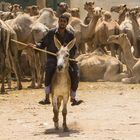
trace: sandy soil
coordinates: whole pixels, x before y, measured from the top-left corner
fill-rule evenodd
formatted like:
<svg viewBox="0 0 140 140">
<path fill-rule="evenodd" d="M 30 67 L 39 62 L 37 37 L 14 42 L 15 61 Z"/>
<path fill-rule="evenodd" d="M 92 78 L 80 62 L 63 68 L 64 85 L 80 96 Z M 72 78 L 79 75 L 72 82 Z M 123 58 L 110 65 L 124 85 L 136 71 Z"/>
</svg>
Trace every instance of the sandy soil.
<svg viewBox="0 0 140 140">
<path fill-rule="evenodd" d="M 81 82 L 79 86 L 78 93 L 78 98 L 84 100 L 84 103 L 78 106 L 71 106 L 70 102 L 68 102 L 68 112 L 67 121 L 70 131 L 68 132 L 63 132 L 62 127 L 62 116 L 60 111 L 60 128 L 57 132 L 54 128 L 52 119 L 53 115 L 52 109 L 52 105 L 39 105 L 38 103 L 44 96 L 43 89 L 34 89 L 36 90 L 27 89 L 26 85 L 30 83 L 24 83 L 24 89 L 20 91 L 13 90 L 8 92 L 10 94 L 0 95 L 0 140 L 55 140 L 59 139 L 70 140 L 125 140 L 140 140 L 140 85 L 125 85 L 121 83 L 100 82 L 92 83 Z"/>
</svg>

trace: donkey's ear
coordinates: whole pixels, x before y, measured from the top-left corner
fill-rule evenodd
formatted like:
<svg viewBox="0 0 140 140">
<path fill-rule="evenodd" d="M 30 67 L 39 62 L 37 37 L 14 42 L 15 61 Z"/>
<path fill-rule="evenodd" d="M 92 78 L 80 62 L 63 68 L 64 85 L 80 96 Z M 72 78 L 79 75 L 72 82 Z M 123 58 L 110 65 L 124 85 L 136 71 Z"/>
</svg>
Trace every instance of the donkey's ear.
<svg viewBox="0 0 140 140">
<path fill-rule="evenodd" d="M 74 39 L 69 42 L 66 47 L 69 49 L 67 50 L 71 50 L 74 45 L 75 45 L 76 39 L 75 37 Z"/>
<path fill-rule="evenodd" d="M 59 50 L 60 49 L 62 45 L 58 39 L 57 39 L 55 35 L 54 36 L 54 41 L 55 45 L 58 49 Z"/>
</svg>

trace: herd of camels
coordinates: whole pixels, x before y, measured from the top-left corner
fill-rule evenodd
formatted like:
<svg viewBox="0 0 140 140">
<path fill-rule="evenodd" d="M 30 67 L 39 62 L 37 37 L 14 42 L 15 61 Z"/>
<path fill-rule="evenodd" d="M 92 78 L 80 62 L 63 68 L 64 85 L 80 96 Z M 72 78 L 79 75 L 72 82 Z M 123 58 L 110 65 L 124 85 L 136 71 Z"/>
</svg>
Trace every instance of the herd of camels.
<svg viewBox="0 0 140 140">
<path fill-rule="evenodd" d="M 50 8 L 46 8 L 40 9 L 35 5 L 29 6 L 23 10 L 20 5 L 16 4 L 5 3 L 2 10 L 0 12 L 0 67 L 1 93 L 5 93 L 5 88 L 4 84 L 6 79 L 8 83 L 8 87 L 11 88 L 11 73 L 15 73 L 17 84 L 17 88 L 22 90 L 22 82 L 27 73 L 29 73 L 31 77 L 31 84 L 28 86 L 31 88 L 41 88 L 44 78 L 44 65 L 46 60 L 45 53 L 40 52 L 27 47 L 21 44 L 17 43 L 11 40 L 19 41 L 26 44 L 29 43 L 35 44 L 41 40 L 47 33 L 49 29 L 57 26 L 58 21 L 58 17 L 62 14 L 66 14 L 70 19 L 69 23 L 67 28 L 75 34 L 76 42 L 78 49 L 76 60 L 78 64 L 80 72 L 80 80 L 83 81 L 98 81 L 98 80 L 115 82 L 132 83 L 140 83 L 140 37 L 140 7 L 129 8 L 126 4 L 123 4 L 112 6 L 109 11 L 100 7 L 96 6 L 95 2 L 86 2 L 83 6 L 84 10 L 87 11 L 87 15 L 83 21 L 80 17 L 79 10 L 78 8 L 70 8 L 66 3 L 62 2 L 58 4 L 58 10 L 56 11 Z M 114 20 L 112 16 L 113 12 L 118 13 L 118 18 Z"/>
</svg>

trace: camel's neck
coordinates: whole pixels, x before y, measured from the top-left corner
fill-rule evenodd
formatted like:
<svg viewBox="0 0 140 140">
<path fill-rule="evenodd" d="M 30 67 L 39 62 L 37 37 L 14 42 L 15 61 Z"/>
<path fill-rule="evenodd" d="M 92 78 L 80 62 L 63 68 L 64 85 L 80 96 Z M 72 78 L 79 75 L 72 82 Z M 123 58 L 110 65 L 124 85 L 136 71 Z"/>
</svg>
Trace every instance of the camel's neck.
<svg viewBox="0 0 140 140">
<path fill-rule="evenodd" d="M 119 26 L 122 22 L 123 20 L 124 22 L 125 17 L 125 13 L 120 13 L 119 15 L 118 22 Z"/>
<path fill-rule="evenodd" d="M 84 34 L 85 39 L 91 38 L 94 34 L 95 32 L 95 28 L 99 18 L 98 16 L 93 16 L 89 24 L 85 27 L 84 28 L 83 32 Z"/>
<path fill-rule="evenodd" d="M 99 16 L 93 16 L 93 17 L 88 26 L 88 37 L 92 37 L 93 36 L 95 32 L 95 28 L 99 18 Z"/>
<path fill-rule="evenodd" d="M 122 47 L 123 49 L 124 57 L 127 65 L 131 70 L 135 64 L 138 60 L 134 57 L 131 51 L 131 45 L 128 39 L 126 40 L 125 40 L 120 44 L 124 47 Z"/>
</svg>

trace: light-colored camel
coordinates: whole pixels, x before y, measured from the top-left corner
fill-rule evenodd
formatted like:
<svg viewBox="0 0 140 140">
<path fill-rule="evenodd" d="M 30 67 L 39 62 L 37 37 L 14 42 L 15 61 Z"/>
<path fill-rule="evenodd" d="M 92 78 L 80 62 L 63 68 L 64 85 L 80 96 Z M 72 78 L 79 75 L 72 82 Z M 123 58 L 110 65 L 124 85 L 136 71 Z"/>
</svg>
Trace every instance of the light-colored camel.
<svg viewBox="0 0 140 140">
<path fill-rule="evenodd" d="M 35 5 L 31 5 L 33 6 L 27 6 L 25 9 L 25 13 L 29 14 L 31 16 L 37 16 L 39 13 L 39 7 Z"/>
<path fill-rule="evenodd" d="M 75 17 L 80 18 L 80 9 L 78 8 L 70 8 L 66 11 L 70 13 L 71 13 L 72 17 Z"/>
<path fill-rule="evenodd" d="M 2 78 L 1 93 L 4 93 L 5 91 L 5 87 L 4 85 L 5 79 L 9 73 L 9 76 L 10 76 L 9 70 L 11 72 L 11 68 L 13 70 L 16 76 L 17 80 L 17 87 L 19 90 L 22 89 L 21 81 L 21 77 L 19 67 L 18 56 L 17 58 L 18 54 L 17 45 L 9 40 L 11 39 L 15 39 L 16 41 L 17 37 L 16 34 L 13 29 L 8 26 L 1 20 L 0 21 L 0 56 L 1 62 Z M 12 86 L 10 84 L 9 82 L 9 86 Z M 8 87 L 10 88 L 12 87 Z"/>
<path fill-rule="evenodd" d="M 122 49 L 124 54 L 124 58 L 128 69 L 132 72 L 132 77 L 122 79 L 122 82 L 127 83 L 140 83 L 140 60 L 139 58 L 135 58 L 135 57 L 131 52 L 131 47 L 132 47 L 128 38 L 126 34 L 119 34 L 121 35 L 116 35 L 110 36 L 108 41 L 111 42 L 113 42 L 119 44 Z"/>
<path fill-rule="evenodd" d="M 126 75 L 123 71 L 123 66 L 121 62 L 116 58 L 109 55 L 104 54 L 104 52 L 102 50 L 98 49 L 94 51 L 94 52 L 86 54 L 83 54 L 77 57 L 76 59 L 78 62 L 78 64 L 80 72 L 80 80 L 83 81 L 96 81 L 101 80 L 106 81 L 117 82 L 122 80 L 120 79 L 127 77 L 127 73 Z"/>
<path fill-rule="evenodd" d="M 57 53 L 57 64 L 56 71 L 53 77 L 51 87 L 52 102 L 53 106 L 53 111 L 54 115 L 53 119 L 55 128 L 58 129 L 59 127 L 59 122 L 58 124 L 59 118 L 58 119 L 59 114 L 59 110 L 61 105 L 61 101 L 63 101 L 63 107 L 62 111 L 63 119 L 63 127 L 64 131 L 66 131 L 68 130 L 66 118 L 67 112 L 67 103 L 69 98 L 71 85 L 70 77 L 69 72 L 69 52 L 74 45 L 75 43 L 75 39 L 74 39 L 68 43 L 66 47 L 62 46 L 60 42 L 58 41 L 56 37 L 54 37 L 55 46 L 57 47 L 59 51 Z"/>
<path fill-rule="evenodd" d="M 10 11 L 9 7 L 11 6 L 11 3 L 6 2 L 2 1 L 0 3 L 0 11 L 5 11 L 3 12 Z"/>
<path fill-rule="evenodd" d="M 10 4 L 8 7 L 8 11 L 4 11 L 0 13 L 0 19 L 5 20 L 3 21 L 7 20 L 12 19 L 16 17 L 18 17 L 16 16 L 22 13 L 22 7 L 18 4 L 12 4 L 14 5 Z"/>
<path fill-rule="evenodd" d="M 26 14 L 22 14 L 22 15 L 16 17 L 15 19 L 7 21 L 7 25 L 8 23 L 14 30 L 16 32 L 18 41 L 23 42 L 28 44 L 29 43 L 33 43 L 33 44 L 37 42 L 48 32 L 48 28 L 44 25 L 40 23 L 36 22 L 33 21 L 30 16 Z M 26 48 L 20 45 L 19 51 L 25 49 L 27 53 L 29 62 L 30 64 L 31 73 L 32 77 L 32 81 L 30 87 L 35 89 L 36 85 L 35 83 L 39 81 L 37 80 L 36 79 L 36 71 L 37 73 L 37 79 L 38 79 L 40 71 L 39 64 L 35 64 L 37 63 L 39 58 L 36 56 L 35 51 L 30 48 Z M 41 81 L 39 84 L 38 82 L 38 87 L 42 86 L 41 85 Z M 37 65 L 37 70 L 36 68 Z"/>
<path fill-rule="evenodd" d="M 107 40 L 109 36 L 115 34 L 113 35 L 118 34 L 119 34 L 120 30 L 119 28 L 119 24 L 114 20 L 112 19 L 111 14 L 111 13 L 107 11 L 103 14 L 102 18 L 100 18 L 99 22 L 98 22 L 96 27 L 95 30 L 94 39 L 93 37 L 94 50 L 99 47 L 101 48 L 107 53 L 106 49 L 104 48 L 106 47 L 110 49 L 111 50 L 111 54 L 112 56 L 116 56 L 117 47 L 116 46 L 110 47 L 110 44 L 108 44 Z"/>
<path fill-rule="evenodd" d="M 81 34 L 81 39 L 83 42 L 87 42 L 88 45 L 87 46 L 86 52 L 92 52 L 93 50 L 93 45 L 92 47 L 93 41 L 93 37 L 95 34 L 95 30 L 99 20 L 101 18 L 102 14 L 102 8 L 98 7 L 94 7 L 96 8 L 92 8 L 92 18 L 89 23 L 88 25 L 82 24 L 81 25 L 81 31 L 80 36 Z"/>
<path fill-rule="evenodd" d="M 120 29 L 122 33 L 126 33 L 129 39 L 131 44 L 134 48 L 134 54 L 136 57 L 140 57 L 139 51 L 139 47 L 137 43 L 137 39 L 139 38 L 140 32 L 139 25 L 137 21 L 136 13 L 133 11 L 128 10 L 130 11 L 126 12 L 125 16 L 125 20 L 120 24 Z"/>
<path fill-rule="evenodd" d="M 11 19 L 13 19 L 15 17 L 12 12 L 8 11 L 6 12 L 1 12 L 0 15 L 0 19 L 4 21 Z"/>
</svg>

